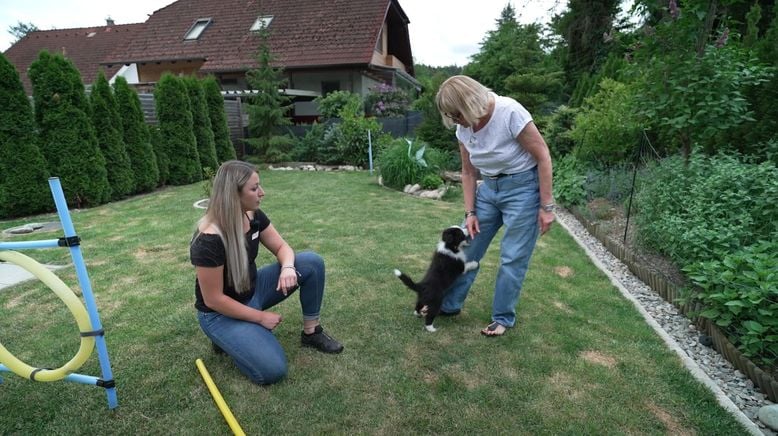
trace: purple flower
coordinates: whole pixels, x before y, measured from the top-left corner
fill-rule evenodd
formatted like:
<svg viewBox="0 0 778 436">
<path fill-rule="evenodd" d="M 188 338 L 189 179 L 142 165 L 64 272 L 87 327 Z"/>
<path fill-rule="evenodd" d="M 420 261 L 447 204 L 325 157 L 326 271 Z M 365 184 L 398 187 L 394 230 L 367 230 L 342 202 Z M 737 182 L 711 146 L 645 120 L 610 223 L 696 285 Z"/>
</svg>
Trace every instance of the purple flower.
<svg viewBox="0 0 778 436">
<path fill-rule="evenodd" d="M 728 39 L 729 29 L 727 27 L 717 40 L 715 44 L 716 48 L 722 48 L 726 43 Z"/>
<path fill-rule="evenodd" d="M 677 19 L 681 10 L 678 8 L 677 1 L 675 0 L 669 0 L 669 11 L 670 15 L 673 19 Z"/>
</svg>

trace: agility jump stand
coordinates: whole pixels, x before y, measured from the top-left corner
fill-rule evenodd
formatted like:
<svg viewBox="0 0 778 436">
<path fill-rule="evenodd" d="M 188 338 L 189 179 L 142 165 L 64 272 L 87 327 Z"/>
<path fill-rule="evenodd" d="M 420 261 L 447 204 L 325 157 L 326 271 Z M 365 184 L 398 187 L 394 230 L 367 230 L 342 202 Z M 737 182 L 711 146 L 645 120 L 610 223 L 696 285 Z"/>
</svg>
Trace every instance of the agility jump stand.
<svg viewBox="0 0 778 436">
<path fill-rule="evenodd" d="M 63 238 L 49 240 L 14 242 L 0 242 L 0 259 L 16 264 L 29 271 L 53 290 L 67 306 L 76 319 L 80 332 L 81 344 L 76 356 L 60 368 L 55 369 L 33 368 L 11 355 L 0 343 L 0 372 L 13 372 L 20 376 L 35 381 L 45 382 L 62 380 L 101 387 L 106 391 L 109 410 L 119 406 L 103 331 L 80 247 L 80 238 L 76 235 L 59 179 L 52 176 L 48 181 L 64 233 Z M 48 248 L 68 247 L 75 267 L 86 308 L 67 285 L 53 273 L 36 261 L 13 250 Z M 90 356 L 96 345 L 102 374 L 101 378 L 75 373 Z"/>
</svg>

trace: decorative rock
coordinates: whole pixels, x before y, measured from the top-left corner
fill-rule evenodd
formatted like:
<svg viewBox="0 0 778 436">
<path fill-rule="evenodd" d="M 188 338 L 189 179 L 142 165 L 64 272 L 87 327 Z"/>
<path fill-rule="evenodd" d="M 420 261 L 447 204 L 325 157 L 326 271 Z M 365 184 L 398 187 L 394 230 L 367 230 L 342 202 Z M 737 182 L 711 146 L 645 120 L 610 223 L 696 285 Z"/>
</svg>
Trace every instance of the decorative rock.
<svg viewBox="0 0 778 436">
<path fill-rule="evenodd" d="M 778 405 L 772 405 L 764 406 L 759 409 L 758 416 L 759 420 L 768 427 L 774 430 L 778 430 Z"/>
<path fill-rule="evenodd" d="M 421 188 L 422 187 L 418 184 L 414 184 L 409 190 L 408 193 L 413 194 L 420 190 Z"/>
<path fill-rule="evenodd" d="M 410 193 L 412 186 L 411 184 L 406 184 L 403 190 L 404 193 Z"/>
</svg>

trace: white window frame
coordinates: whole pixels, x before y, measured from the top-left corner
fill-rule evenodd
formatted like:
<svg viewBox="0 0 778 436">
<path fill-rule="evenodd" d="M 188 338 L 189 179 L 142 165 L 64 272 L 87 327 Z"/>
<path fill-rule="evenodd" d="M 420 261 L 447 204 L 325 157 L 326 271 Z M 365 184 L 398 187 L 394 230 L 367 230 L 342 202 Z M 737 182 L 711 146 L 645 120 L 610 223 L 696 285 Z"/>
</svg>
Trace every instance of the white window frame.
<svg viewBox="0 0 778 436">
<path fill-rule="evenodd" d="M 197 40 L 200 36 L 210 24 L 213 18 L 198 18 L 192 25 L 186 33 L 183 40 Z"/>
<path fill-rule="evenodd" d="M 253 24 L 250 29 L 251 32 L 258 31 L 263 28 L 268 28 L 273 20 L 274 16 L 270 15 L 264 15 L 258 17 Z"/>
</svg>

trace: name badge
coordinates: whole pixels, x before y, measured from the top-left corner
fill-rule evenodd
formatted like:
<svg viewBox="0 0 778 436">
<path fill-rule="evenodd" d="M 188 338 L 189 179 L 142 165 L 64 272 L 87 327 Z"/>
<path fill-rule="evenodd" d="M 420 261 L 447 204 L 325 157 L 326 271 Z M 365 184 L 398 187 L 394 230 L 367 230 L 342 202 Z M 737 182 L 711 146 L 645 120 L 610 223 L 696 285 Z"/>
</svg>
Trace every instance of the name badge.
<svg viewBox="0 0 778 436">
<path fill-rule="evenodd" d="M 254 240 L 258 238 L 259 236 L 259 231 L 258 231 L 252 234 L 252 240 Z"/>
</svg>

